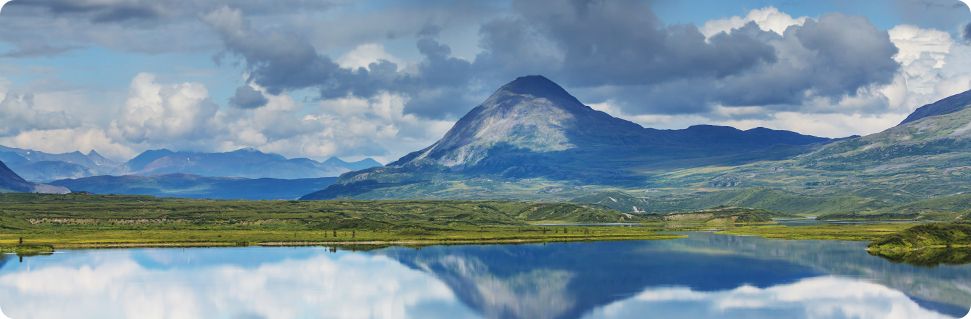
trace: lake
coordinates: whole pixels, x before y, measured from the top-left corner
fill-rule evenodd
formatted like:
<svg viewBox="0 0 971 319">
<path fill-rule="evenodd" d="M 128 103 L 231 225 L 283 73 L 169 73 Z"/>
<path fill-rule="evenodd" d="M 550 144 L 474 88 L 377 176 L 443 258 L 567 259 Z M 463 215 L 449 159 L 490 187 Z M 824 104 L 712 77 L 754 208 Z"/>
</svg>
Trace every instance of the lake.
<svg viewBox="0 0 971 319">
<path fill-rule="evenodd" d="M 74 250 L 33 257 L 6 256 L 0 262 L 0 309 L 11 318 L 347 318 L 961 318 L 971 307 L 971 265 L 922 267 L 894 263 L 866 254 L 863 242 L 819 241 L 787 241 L 689 232 L 689 238 L 675 240 L 499 245 L 435 246 L 418 249 L 393 247 L 366 251 L 335 250 L 322 247 L 272 247 Z"/>
</svg>

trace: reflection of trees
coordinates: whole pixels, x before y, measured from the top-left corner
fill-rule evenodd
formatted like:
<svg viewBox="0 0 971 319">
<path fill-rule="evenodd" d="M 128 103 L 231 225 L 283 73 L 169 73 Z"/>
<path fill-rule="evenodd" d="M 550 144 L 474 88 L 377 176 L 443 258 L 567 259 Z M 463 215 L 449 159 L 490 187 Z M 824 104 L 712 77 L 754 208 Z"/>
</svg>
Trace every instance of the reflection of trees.
<svg viewBox="0 0 971 319">
<path fill-rule="evenodd" d="M 943 264 L 950 264 L 954 265 L 971 264 L 971 249 L 965 248 L 926 248 L 917 250 L 906 250 L 900 251 L 896 250 L 886 251 L 867 251 L 872 255 L 878 256 L 899 263 L 903 263 L 931 267 Z"/>
</svg>

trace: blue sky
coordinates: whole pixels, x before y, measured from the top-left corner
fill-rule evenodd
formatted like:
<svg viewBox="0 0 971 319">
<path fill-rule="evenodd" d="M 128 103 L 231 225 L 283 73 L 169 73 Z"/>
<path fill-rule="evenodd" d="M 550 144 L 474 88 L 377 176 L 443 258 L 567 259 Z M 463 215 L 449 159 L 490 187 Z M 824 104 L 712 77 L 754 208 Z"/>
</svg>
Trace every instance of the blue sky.
<svg viewBox="0 0 971 319">
<path fill-rule="evenodd" d="M 716 124 L 747 128 L 762 126 L 830 137 L 874 133 L 892 126 L 918 106 L 971 88 L 971 49 L 964 29 L 971 21 L 971 12 L 957 0 L 805 1 L 778 0 L 610 1 L 275 1 L 14 0 L 0 14 L 0 144 L 56 152 L 95 150 L 121 160 L 148 149 L 162 148 L 220 152 L 248 146 L 293 157 L 375 158 L 386 162 L 432 143 L 460 117 L 502 84 L 524 74 L 545 74 L 593 107 L 649 127 L 681 128 L 696 124 Z"/>
</svg>

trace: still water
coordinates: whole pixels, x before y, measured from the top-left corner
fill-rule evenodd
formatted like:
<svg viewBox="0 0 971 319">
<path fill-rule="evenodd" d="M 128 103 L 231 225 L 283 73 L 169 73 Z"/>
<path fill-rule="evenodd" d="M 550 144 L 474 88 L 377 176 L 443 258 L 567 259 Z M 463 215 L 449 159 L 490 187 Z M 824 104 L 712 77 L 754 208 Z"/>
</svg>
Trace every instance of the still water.
<svg viewBox="0 0 971 319">
<path fill-rule="evenodd" d="M 680 240 L 508 245 L 435 246 L 420 249 L 388 248 L 363 252 L 335 251 L 319 247 L 281 248 L 216 248 L 79 250 L 22 259 L 10 255 L 0 261 L 0 309 L 11 318 L 523 318 L 963 318 L 971 305 L 971 265 L 926 267 L 897 264 L 865 254 L 863 242 L 787 241 L 693 233 Z"/>
</svg>

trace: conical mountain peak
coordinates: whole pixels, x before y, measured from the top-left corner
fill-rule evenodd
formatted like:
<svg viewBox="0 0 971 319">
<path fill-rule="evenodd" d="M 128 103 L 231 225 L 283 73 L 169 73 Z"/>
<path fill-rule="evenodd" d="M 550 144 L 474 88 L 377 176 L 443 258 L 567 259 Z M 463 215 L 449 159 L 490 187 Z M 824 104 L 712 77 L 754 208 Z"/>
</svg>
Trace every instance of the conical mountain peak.
<svg viewBox="0 0 971 319">
<path fill-rule="evenodd" d="M 529 75 L 525 76 L 519 77 L 501 87 L 498 91 L 504 91 L 521 94 L 527 94 L 536 96 L 545 95 L 558 96 L 569 95 L 569 93 L 563 88 L 549 79 L 541 75 Z"/>
<path fill-rule="evenodd" d="M 551 80 L 541 75 L 529 75 L 517 78 L 499 88 L 493 95 L 494 98 L 502 98 L 511 95 L 526 95 L 535 98 L 541 98 L 546 99 L 561 107 L 572 108 L 583 104 L 562 87 Z"/>
</svg>

